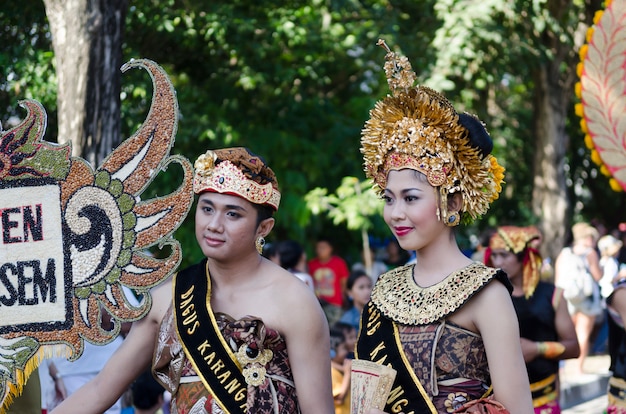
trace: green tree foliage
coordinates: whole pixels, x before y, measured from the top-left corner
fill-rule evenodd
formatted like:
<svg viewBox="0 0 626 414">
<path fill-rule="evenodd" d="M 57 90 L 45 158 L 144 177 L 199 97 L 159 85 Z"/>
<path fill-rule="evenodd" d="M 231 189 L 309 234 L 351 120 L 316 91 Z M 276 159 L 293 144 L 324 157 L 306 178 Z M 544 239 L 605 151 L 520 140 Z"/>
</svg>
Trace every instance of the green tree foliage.
<svg viewBox="0 0 626 414">
<path fill-rule="evenodd" d="M 206 3 L 134 1 L 129 12 L 127 43 L 125 53 L 128 57 L 148 57 L 164 65 L 173 76 L 178 94 L 182 115 L 175 149 L 193 159 L 207 148 L 235 145 L 245 146 L 264 156 L 277 173 L 283 196 L 273 237 L 298 239 L 307 245 L 331 225 L 324 217 L 312 217 L 303 196 L 314 187 L 335 188 L 344 176 L 362 175 L 359 150 L 360 130 L 374 101 L 386 88 L 381 69 L 385 53 L 374 45 L 379 36 L 393 37 L 403 22 L 409 21 L 409 13 L 392 8 L 386 1 L 352 2 L 254 2 L 240 1 Z M 337 238 L 348 237 L 348 250 L 359 251 L 358 237 L 338 230 Z M 430 13 L 418 13 L 429 8 L 426 2 L 421 8 L 411 4 L 410 12 L 425 19 Z M 136 111 L 139 106 L 126 101 Z"/>
<path fill-rule="evenodd" d="M 370 236 L 369 231 L 373 229 L 377 220 L 381 217 L 383 204 L 373 188 L 370 180 L 361 181 L 355 177 L 348 176 L 343 178 L 340 186 L 336 189 L 335 193 L 329 194 L 327 189 L 318 187 L 308 192 L 304 197 L 308 208 L 314 215 L 321 214 L 327 214 L 332 221 L 334 225 L 345 225 L 348 229 L 360 232 L 362 241 L 362 250 L 366 268 L 371 268 L 372 260 L 369 240 Z"/>
<path fill-rule="evenodd" d="M 600 6 L 597 0 L 517 0 L 485 0 L 478 2 L 466 0 L 358 0 L 263 1 L 134 0 L 130 5 L 127 16 L 123 59 L 150 58 L 166 68 L 177 89 L 181 115 L 175 150 L 193 160 L 207 149 L 228 146 L 246 146 L 264 157 L 277 173 L 283 196 L 272 238 L 294 238 L 309 247 L 319 234 L 332 234 L 345 255 L 358 255 L 361 235 L 335 224 L 325 215 L 312 215 L 303 197 L 314 188 L 327 188 L 332 194 L 346 176 L 363 180 L 359 141 L 361 128 L 375 102 L 389 91 L 382 70 L 385 52 L 374 44 L 383 37 L 393 49 L 409 57 L 420 82 L 444 91 L 458 109 L 475 113 L 485 121 L 495 142 L 494 153 L 507 169 L 505 190 L 484 219 L 466 231 L 476 233 L 485 226 L 510 222 L 522 224 L 538 221 L 532 211 L 534 154 L 539 150 L 533 130 L 533 71 L 555 58 L 555 41 L 574 47 L 573 31 Z M 41 0 L 4 3 L 0 11 L 0 106 L 4 122 L 13 115 L 23 116 L 16 107 L 17 99 L 33 97 L 43 102 L 50 116 L 50 139 L 54 141 L 55 83 L 49 35 Z M 610 225 L 624 208 L 623 194 L 612 193 L 588 160 L 573 109 L 568 109 L 567 133 L 573 138 L 565 165 L 574 212 L 582 217 L 610 216 Z M 122 137 L 129 137 L 145 118 L 152 93 L 147 75 L 140 70 L 122 74 Z M 196 246 L 190 219 L 177 234 L 191 263 L 201 255 Z M 150 190 L 157 193 L 179 179 L 176 171 L 170 171 Z M 370 231 L 375 234 L 390 234 L 379 219 Z M 598 206 L 595 200 L 612 200 Z"/>
<path fill-rule="evenodd" d="M 25 99 L 35 99 L 41 102 L 48 111 L 48 127 L 46 139 L 56 142 L 56 78 L 53 63 L 54 58 L 43 1 L 39 0 L 26 0 L 18 2 L 4 2 L 0 8 L 0 119 L 3 123 L 5 129 L 24 117 L 25 112 L 18 107 L 18 100 Z"/>
</svg>

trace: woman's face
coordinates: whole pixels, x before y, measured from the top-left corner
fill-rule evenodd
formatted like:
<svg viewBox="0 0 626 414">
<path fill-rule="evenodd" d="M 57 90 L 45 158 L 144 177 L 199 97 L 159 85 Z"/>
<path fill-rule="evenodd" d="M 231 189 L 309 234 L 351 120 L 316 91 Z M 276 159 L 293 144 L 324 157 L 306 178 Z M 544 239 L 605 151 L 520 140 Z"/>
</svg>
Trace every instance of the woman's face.
<svg viewBox="0 0 626 414">
<path fill-rule="evenodd" d="M 396 237 L 401 247 L 406 250 L 419 250 L 429 245 L 435 238 L 440 237 L 447 227 L 437 218 L 437 207 L 438 201 L 433 188 L 422 175 L 411 169 L 405 169 L 397 171 L 389 171 L 387 185 L 384 192 L 385 205 L 383 214 L 385 221 Z M 448 236 L 448 231 L 444 232 Z"/>
<path fill-rule="evenodd" d="M 490 256 L 490 260 L 492 265 L 497 268 L 500 268 L 507 273 L 508 277 L 512 280 L 516 278 L 521 276 L 523 272 L 523 266 L 522 262 L 518 259 L 517 255 L 510 251 L 505 249 L 493 249 Z"/>
<path fill-rule="evenodd" d="M 257 237 L 257 221 L 258 213 L 253 204 L 240 197 L 218 193 L 206 192 L 199 195 L 195 216 L 195 230 L 198 243 L 206 257 L 221 260 L 232 258 L 237 258 L 255 251 L 255 241 Z"/>
<path fill-rule="evenodd" d="M 369 276 L 365 275 L 355 280 L 353 285 L 349 292 L 355 306 L 359 306 L 362 307 L 367 304 L 370 298 L 372 289 L 372 281 Z"/>
</svg>

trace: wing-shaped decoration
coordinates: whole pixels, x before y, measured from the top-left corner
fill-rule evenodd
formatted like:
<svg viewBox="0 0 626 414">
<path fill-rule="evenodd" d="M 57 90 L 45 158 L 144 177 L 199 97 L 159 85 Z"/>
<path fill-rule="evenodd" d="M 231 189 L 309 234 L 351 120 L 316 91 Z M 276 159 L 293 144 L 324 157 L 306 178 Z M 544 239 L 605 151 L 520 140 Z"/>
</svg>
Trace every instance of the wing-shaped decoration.
<svg viewBox="0 0 626 414">
<path fill-rule="evenodd" d="M 46 124 L 46 114 L 42 106 L 34 101 L 21 102 L 28 115 L 18 126 L 0 134 L 0 413 L 4 412 L 14 397 L 19 394 L 26 379 L 44 358 L 60 354 L 74 360 L 83 353 L 83 339 L 98 344 L 108 343 L 118 335 L 122 322 L 140 320 L 152 306 L 149 289 L 163 281 L 176 269 L 181 260 L 181 247 L 171 235 L 185 219 L 193 201 L 191 163 L 184 157 L 169 154 L 177 132 L 178 108 L 175 91 L 165 72 L 156 63 L 146 60 L 135 60 L 123 66 L 122 71 L 135 67 L 145 68 L 153 79 L 154 93 L 147 118 L 138 131 L 115 149 L 95 172 L 85 160 L 70 156 L 70 145 L 57 145 L 43 141 Z M 141 199 L 142 193 L 158 174 L 172 163 L 180 165 L 183 172 L 182 182 L 174 192 L 165 196 L 146 200 Z M 155 258 L 146 250 L 156 244 L 169 246 L 169 257 Z M 127 298 L 123 285 L 144 296 L 139 306 L 132 306 Z M 114 328 L 109 332 L 100 327 L 102 309 L 106 309 L 114 323 Z"/>
<path fill-rule="evenodd" d="M 610 177 L 611 188 L 616 191 L 626 190 L 626 116 L 626 44 L 626 0 L 609 0 L 604 11 L 598 12 L 594 20 L 594 24 L 587 33 L 587 44 L 580 49 L 581 61 L 578 66 L 580 81 L 576 87 L 576 92 L 581 101 L 576 107 L 577 114 L 582 118 L 581 126 L 586 135 L 585 140 L 587 147 L 591 149 L 591 159 L 600 166 L 603 174 Z"/>
</svg>

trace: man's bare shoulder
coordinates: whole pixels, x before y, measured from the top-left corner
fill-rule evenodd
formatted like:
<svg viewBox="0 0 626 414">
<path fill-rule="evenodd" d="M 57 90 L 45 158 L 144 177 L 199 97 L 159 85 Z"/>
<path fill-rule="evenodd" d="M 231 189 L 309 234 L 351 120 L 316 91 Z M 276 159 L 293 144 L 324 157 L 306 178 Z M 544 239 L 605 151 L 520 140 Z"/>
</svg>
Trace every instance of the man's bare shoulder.
<svg viewBox="0 0 626 414">
<path fill-rule="evenodd" d="M 274 304 L 274 309 L 280 310 L 280 318 L 302 317 L 302 314 L 310 314 L 319 310 L 319 301 L 311 289 L 295 275 L 279 266 L 272 266 L 264 267 L 263 271 L 267 275 L 269 283 L 265 285 L 263 296 L 269 301 Z"/>
<path fill-rule="evenodd" d="M 289 301 L 298 301 L 303 300 L 308 301 L 312 299 L 317 303 L 317 300 L 311 289 L 301 280 L 296 276 L 290 272 L 282 268 L 278 268 L 273 273 L 270 289 L 272 295 L 277 294 L 282 300 Z"/>
</svg>

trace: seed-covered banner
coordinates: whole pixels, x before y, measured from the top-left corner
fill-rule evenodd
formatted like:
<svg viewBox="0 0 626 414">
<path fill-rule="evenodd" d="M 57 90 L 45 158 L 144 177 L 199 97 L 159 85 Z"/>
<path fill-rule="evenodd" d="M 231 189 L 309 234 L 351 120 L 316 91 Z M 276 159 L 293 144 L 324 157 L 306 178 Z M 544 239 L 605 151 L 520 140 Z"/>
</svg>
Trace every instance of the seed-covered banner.
<svg viewBox="0 0 626 414">
<path fill-rule="evenodd" d="M 186 158 L 170 154 L 177 128 L 178 106 L 174 89 L 165 72 L 156 63 L 146 60 L 136 60 L 123 66 L 122 71 L 137 67 L 146 69 L 152 78 L 154 94 L 147 118 L 137 132 L 118 146 L 96 170 L 83 159 L 71 156 L 70 144 L 59 145 L 43 141 L 46 124 L 46 112 L 38 102 L 30 100 L 19 103 L 26 109 L 26 116 L 20 124 L 9 130 L 0 132 L 0 413 L 4 412 L 21 390 L 28 377 L 44 358 L 62 355 L 74 360 L 82 354 L 84 339 L 94 343 L 106 343 L 119 334 L 120 323 L 111 331 L 103 330 L 100 323 L 102 312 L 107 311 L 113 320 L 121 322 L 138 320 L 147 313 L 151 305 L 149 289 L 163 281 L 176 269 L 181 260 L 181 248 L 171 235 L 182 223 L 192 204 L 192 166 Z M 141 195 L 158 174 L 170 164 L 177 164 L 183 169 L 183 180 L 175 191 L 165 196 L 143 200 Z M 148 249 L 156 244 L 171 246 L 167 257 L 154 257 Z M 132 289 L 143 298 L 138 306 L 132 306 L 124 287 Z"/>
</svg>

